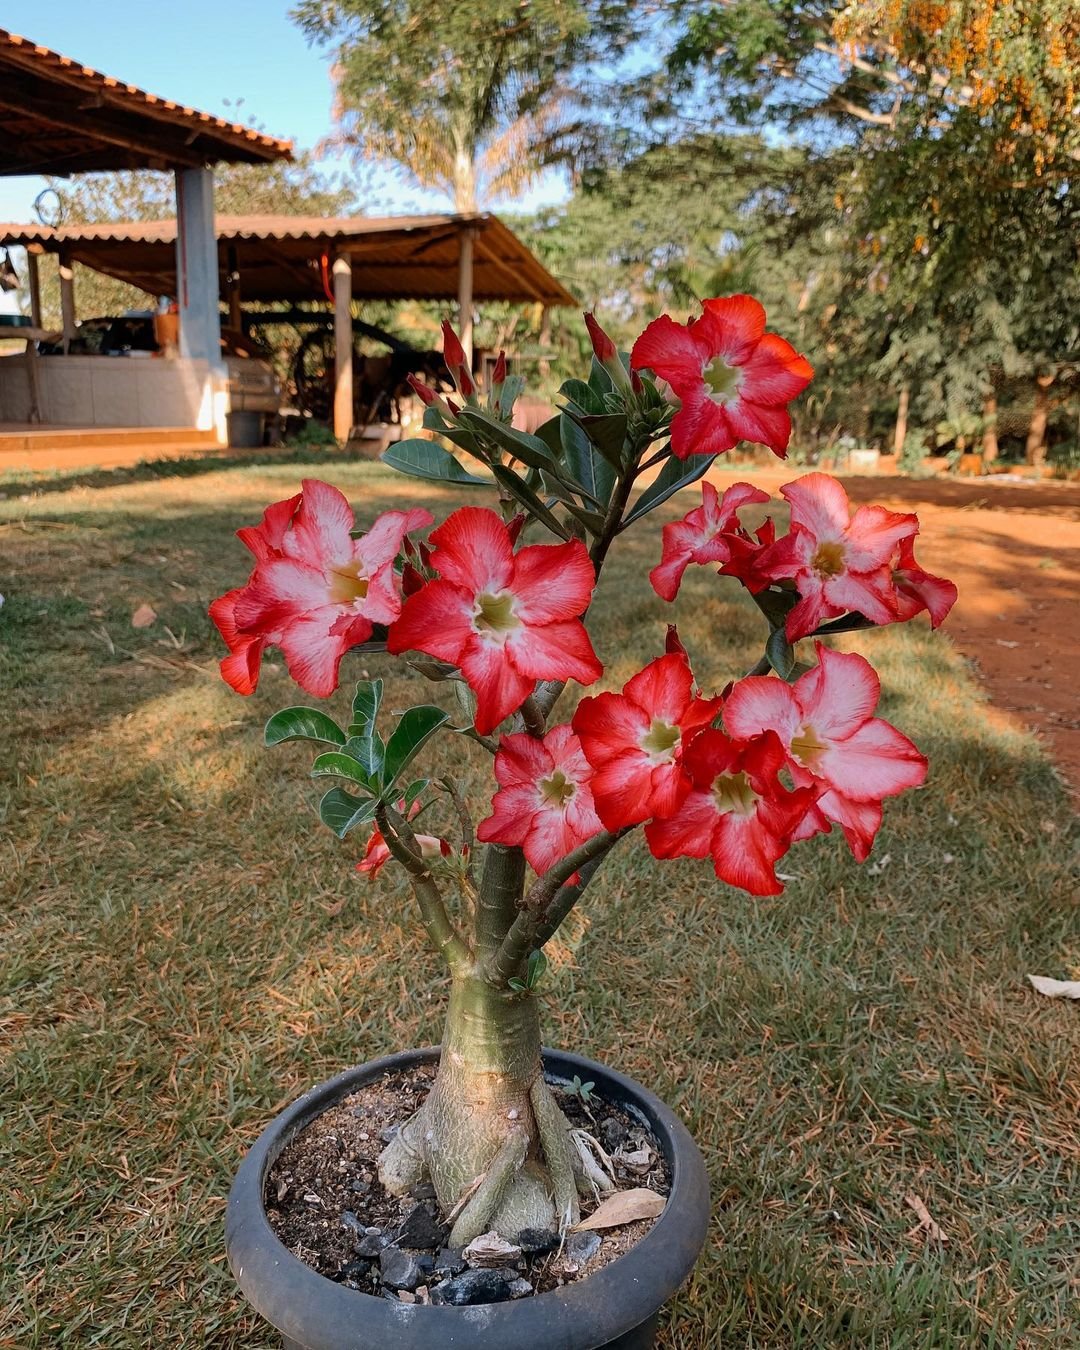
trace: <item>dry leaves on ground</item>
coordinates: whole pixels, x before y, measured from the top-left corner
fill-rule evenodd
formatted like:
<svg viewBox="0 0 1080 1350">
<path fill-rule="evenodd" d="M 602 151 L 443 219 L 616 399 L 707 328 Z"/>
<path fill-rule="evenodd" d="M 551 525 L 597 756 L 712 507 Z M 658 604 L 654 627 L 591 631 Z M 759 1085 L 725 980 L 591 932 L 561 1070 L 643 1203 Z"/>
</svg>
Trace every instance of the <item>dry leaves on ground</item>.
<svg viewBox="0 0 1080 1350">
<path fill-rule="evenodd" d="M 571 1231 L 594 1230 L 619 1226 L 638 1220 L 657 1217 L 665 1207 L 666 1197 L 646 1188 L 637 1188 L 615 1194 L 601 1204 L 593 1213 L 571 1227 Z"/>
<path fill-rule="evenodd" d="M 1048 997 L 1055 998 L 1065 998 L 1080 1000 L 1080 981 L 1062 981 L 1047 977 L 1032 975 L 1028 974 L 1027 978 L 1036 991 Z"/>
</svg>

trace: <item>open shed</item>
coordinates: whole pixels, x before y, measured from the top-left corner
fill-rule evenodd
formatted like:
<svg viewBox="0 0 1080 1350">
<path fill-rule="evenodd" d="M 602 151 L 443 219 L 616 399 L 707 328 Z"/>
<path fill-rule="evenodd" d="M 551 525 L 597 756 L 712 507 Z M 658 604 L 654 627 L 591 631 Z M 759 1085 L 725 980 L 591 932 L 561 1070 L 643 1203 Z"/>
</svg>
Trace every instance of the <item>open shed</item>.
<svg viewBox="0 0 1080 1350">
<path fill-rule="evenodd" d="M 220 162 L 266 163 L 291 156 L 291 143 L 152 94 L 0 28 L 0 110 L 5 134 L 0 140 L 0 176 L 72 173 L 141 169 L 171 170 L 176 180 L 177 220 L 173 248 L 179 318 L 179 347 L 175 361 L 105 366 L 69 355 L 53 358 L 48 368 L 36 358 L 34 343 L 43 337 L 35 251 L 29 250 L 30 325 L 3 332 L 25 341 L 26 352 L 0 360 L 0 420 L 9 438 L 24 424 L 27 433 L 67 423 L 88 434 L 109 426 L 162 426 L 162 422 L 199 433 L 212 443 L 224 440 L 227 396 L 221 352 L 216 247 L 213 226 L 213 164 Z M 69 342 L 76 326 L 70 258 L 59 248 L 63 337 Z M 153 371 L 135 372 L 135 364 L 153 365 Z"/>
<path fill-rule="evenodd" d="M 348 439 L 352 418 L 352 304 L 354 300 L 442 300 L 456 302 L 463 344 L 471 350 L 474 305 L 485 301 L 506 301 L 554 307 L 575 304 L 574 297 L 554 278 L 520 239 L 491 213 L 387 217 L 318 218 L 277 216 L 219 216 L 216 220 L 216 283 L 227 303 L 230 328 L 242 328 L 241 304 L 253 301 L 332 304 L 335 318 L 334 432 L 340 440 Z M 32 254 L 48 251 L 59 254 L 69 268 L 74 261 L 140 288 L 153 296 L 178 294 L 179 221 L 174 220 L 93 224 L 56 229 L 22 225 L 0 225 L 0 244 L 22 245 Z"/>
</svg>

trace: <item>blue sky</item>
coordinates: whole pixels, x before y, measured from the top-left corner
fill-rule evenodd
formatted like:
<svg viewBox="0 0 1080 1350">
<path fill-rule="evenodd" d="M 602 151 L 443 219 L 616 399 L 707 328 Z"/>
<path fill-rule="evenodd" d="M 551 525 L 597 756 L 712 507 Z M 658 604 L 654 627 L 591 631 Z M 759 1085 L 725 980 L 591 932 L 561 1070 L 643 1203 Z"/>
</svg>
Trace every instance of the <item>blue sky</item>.
<svg viewBox="0 0 1080 1350">
<path fill-rule="evenodd" d="M 300 147 L 313 147 L 331 131 L 331 85 L 327 53 L 311 46 L 288 17 L 289 4 L 270 0 L 90 0 L 3 0 L 0 21 L 3 27 L 149 91 L 236 121 L 253 122 L 270 134 L 292 139 Z M 445 207 L 445 200 L 403 182 L 388 171 L 374 175 L 372 213 Z M 33 221 L 32 202 L 44 183 L 39 178 L 0 179 L 0 220 Z M 560 194 L 557 184 L 549 183 L 532 198 L 547 201 Z"/>
</svg>

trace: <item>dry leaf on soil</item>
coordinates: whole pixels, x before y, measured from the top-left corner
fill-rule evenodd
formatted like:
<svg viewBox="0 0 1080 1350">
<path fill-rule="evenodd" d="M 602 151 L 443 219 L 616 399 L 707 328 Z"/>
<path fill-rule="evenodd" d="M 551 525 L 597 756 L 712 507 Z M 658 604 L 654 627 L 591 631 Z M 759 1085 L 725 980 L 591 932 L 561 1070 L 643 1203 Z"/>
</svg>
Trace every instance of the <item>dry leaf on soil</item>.
<svg viewBox="0 0 1080 1350">
<path fill-rule="evenodd" d="M 1038 976 L 1029 974 L 1027 978 L 1036 991 L 1048 997 L 1080 1000 L 1080 981 L 1062 981 L 1047 977 Z"/>
<path fill-rule="evenodd" d="M 912 1232 L 923 1231 L 928 1238 L 943 1243 L 948 1243 L 948 1237 L 931 1216 L 924 1201 L 917 1195 L 910 1193 L 905 1196 L 905 1202 L 915 1213 L 919 1220 L 919 1224 Z"/>
<path fill-rule="evenodd" d="M 570 1231 L 593 1230 L 620 1226 L 637 1220 L 656 1217 L 664 1210 L 666 1198 L 647 1188 L 637 1188 L 615 1194 L 606 1200 L 590 1215 L 571 1227 Z"/>
<path fill-rule="evenodd" d="M 157 620 L 157 612 L 148 604 L 142 604 L 132 613 L 131 624 L 134 629 L 142 629 L 150 627 Z"/>
</svg>

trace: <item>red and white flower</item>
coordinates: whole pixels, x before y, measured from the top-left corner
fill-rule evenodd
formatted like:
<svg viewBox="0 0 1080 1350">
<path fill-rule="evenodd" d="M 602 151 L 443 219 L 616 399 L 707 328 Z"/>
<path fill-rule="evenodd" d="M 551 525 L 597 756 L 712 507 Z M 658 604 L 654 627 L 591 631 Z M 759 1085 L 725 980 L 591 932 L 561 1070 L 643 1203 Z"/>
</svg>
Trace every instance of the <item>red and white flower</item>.
<svg viewBox="0 0 1080 1350">
<path fill-rule="evenodd" d="M 711 483 L 702 481 L 703 504 L 690 512 L 681 520 L 666 524 L 662 530 L 662 560 L 649 574 L 652 587 L 662 599 L 671 602 L 676 598 L 686 569 L 689 565 L 727 564 L 732 558 L 732 535 L 739 527 L 737 512 L 742 506 L 769 502 L 769 494 L 747 483 L 737 483 L 726 489 L 722 497 Z"/>
<path fill-rule="evenodd" d="M 218 599 L 210 610 L 231 649 L 221 673 L 241 694 L 253 691 L 263 648 L 270 643 L 282 649 L 290 675 L 307 692 L 324 698 L 337 687 L 339 662 L 346 651 L 371 637 L 374 624 L 391 624 L 401 610 L 400 582 L 393 565 L 408 531 L 430 525 L 434 518 L 424 509 L 384 512 L 363 537 L 353 540 L 354 514 L 345 497 L 335 488 L 319 480 L 305 479 L 301 495 L 270 508 L 261 526 L 240 534 L 259 561 L 247 585 Z"/>
<path fill-rule="evenodd" d="M 492 814 L 477 826 L 477 839 L 522 848 L 526 859 L 539 876 L 602 830 L 590 787 L 591 770 L 578 738 L 567 723 L 552 728 L 541 740 L 526 733 L 503 735 L 494 761 L 495 775 L 500 787 L 492 801 Z"/>
<path fill-rule="evenodd" d="M 832 651 L 817 643 L 818 665 L 791 685 L 770 676 L 749 676 L 735 683 L 724 704 L 724 726 L 734 738 L 748 738 L 771 730 L 784 746 L 795 783 L 820 785 L 823 792 L 796 837 L 802 838 L 830 828 L 829 821 L 839 824 L 855 857 L 862 862 L 868 855 L 882 817 L 881 800 L 924 783 L 928 762 L 911 741 L 888 722 L 873 716 L 880 696 L 880 680 L 862 655 Z"/>
<path fill-rule="evenodd" d="M 217 598 L 209 607 L 209 613 L 229 649 L 229 655 L 220 662 L 221 675 L 231 687 L 242 694 L 249 695 L 257 688 L 262 655 L 268 641 L 267 634 L 242 633 L 238 630 L 235 613 L 237 599 L 246 592 L 246 587 L 239 587 Z M 283 538 L 301 499 L 301 493 L 267 507 L 259 525 L 242 528 L 235 533 L 255 557 L 257 563 L 280 556 Z"/>
<path fill-rule="evenodd" d="M 900 540 L 898 561 L 893 563 L 892 577 L 895 585 L 898 619 L 905 622 L 925 610 L 929 613 L 931 626 L 936 628 L 944 621 L 959 595 L 956 585 L 951 581 L 931 575 L 919 567 L 914 556 L 914 539 L 910 536 Z"/>
<path fill-rule="evenodd" d="M 668 654 L 652 662 L 627 682 L 621 694 L 606 692 L 580 701 L 572 722 L 593 771 L 591 786 L 597 813 L 606 828 L 612 831 L 675 811 L 692 787 L 683 765 L 684 747 L 694 734 L 710 723 L 719 714 L 723 700 L 697 698 L 690 666 L 681 654 Z"/>
<path fill-rule="evenodd" d="M 374 881 L 382 869 L 393 856 L 379 827 L 375 826 L 367 842 L 363 859 L 356 866 L 356 871 L 367 874 L 369 881 Z M 421 849 L 421 854 L 425 860 L 433 861 L 441 857 L 449 857 L 453 852 L 452 847 L 446 839 L 425 834 L 419 834 L 414 836 Z M 410 820 L 421 810 L 419 802 L 415 802 L 409 813 Z M 399 800 L 396 808 L 400 814 L 405 811 L 405 800 Z"/>
<path fill-rule="evenodd" d="M 758 575 L 772 580 L 793 579 L 800 597 L 786 618 L 786 636 L 791 642 L 813 633 L 822 622 L 853 610 L 877 625 L 896 621 L 899 615 L 891 561 L 900 542 L 915 536 L 920 525 L 915 514 L 895 513 L 876 505 L 862 505 L 852 513 L 846 491 L 836 479 L 816 472 L 781 487 L 781 492 L 791 505 L 791 530 L 754 561 Z"/>
<path fill-rule="evenodd" d="M 529 545 L 515 555 L 509 531 L 495 511 L 467 506 L 455 512 L 431 534 L 431 565 L 440 575 L 408 599 L 388 635 L 388 649 L 395 654 L 415 649 L 457 666 L 477 696 L 476 729 L 484 734 L 493 730 L 531 694 L 537 680 L 575 680 L 586 686 L 599 678 L 603 670 L 580 618 L 590 603 L 595 575 L 585 547 L 577 540 L 560 545 Z"/>
<path fill-rule="evenodd" d="M 694 736 L 683 757 L 693 785 L 679 808 L 669 819 L 655 820 L 645 826 L 645 836 L 653 856 L 660 858 L 712 856 L 717 877 L 754 895 L 776 895 L 783 890 L 774 866 L 788 849 L 798 825 L 812 805 L 819 789 L 813 786 L 787 791 L 777 776 L 787 760 L 785 749 L 774 732 L 767 732 L 745 741 L 733 740 L 719 730 L 707 728 Z"/>
<path fill-rule="evenodd" d="M 786 405 L 804 390 L 814 375 L 810 364 L 778 335 L 765 332 L 766 314 L 760 302 L 746 294 L 703 301 L 703 314 L 681 326 L 665 314 L 651 323 L 636 341 L 630 357 L 633 370 L 648 369 L 669 385 L 681 404 L 671 427 L 671 450 L 676 457 L 722 453 L 744 440 L 766 444 L 780 457 L 785 456 L 792 429 Z"/>
</svg>

